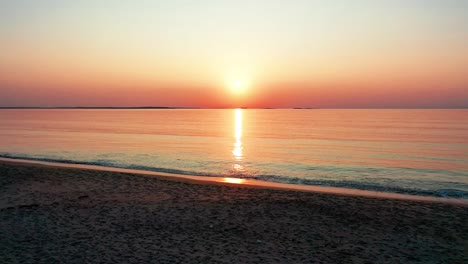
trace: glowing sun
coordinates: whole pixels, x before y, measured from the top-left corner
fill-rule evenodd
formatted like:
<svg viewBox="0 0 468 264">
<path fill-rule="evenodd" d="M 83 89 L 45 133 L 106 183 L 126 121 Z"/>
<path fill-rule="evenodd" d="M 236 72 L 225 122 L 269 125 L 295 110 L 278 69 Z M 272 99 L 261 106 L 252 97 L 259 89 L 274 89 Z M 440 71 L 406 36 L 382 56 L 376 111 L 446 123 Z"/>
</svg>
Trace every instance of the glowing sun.
<svg viewBox="0 0 468 264">
<path fill-rule="evenodd" d="M 229 85 L 231 90 L 235 93 L 243 93 L 247 90 L 247 86 L 245 82 L 239 80 L 235 80 L 237 81 L 234 81 Z"/>
</svg>

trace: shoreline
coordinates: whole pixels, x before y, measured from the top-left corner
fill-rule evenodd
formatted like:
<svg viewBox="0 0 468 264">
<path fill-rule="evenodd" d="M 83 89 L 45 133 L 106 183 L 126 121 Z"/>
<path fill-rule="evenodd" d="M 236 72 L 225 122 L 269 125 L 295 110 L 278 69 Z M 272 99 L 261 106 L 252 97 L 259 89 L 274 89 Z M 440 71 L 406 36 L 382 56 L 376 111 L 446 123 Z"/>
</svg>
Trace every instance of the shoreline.
<svg viewBox="0 0 468 264">
<path fill-rule="evenodd" d="M 468 207 L 459 204 L 373 197 L 242 185 L 226 182 L 208 182 L 191 179 L 113 171 L 105 168 L 100 170 L 15 162 L 0 161 L 0 263 L 155 263 L 268 263 L 467 263 L 466 248 L 468 244 Z"/>
<path fill-rule="evenodd" d="M 201 176 L 177 174 L 130 169 L 93 165 L 64 163 L 22 159 L 18 158 L 8 158 L 0 157 L 0 163 L 35 165 L 50 167 L 66 168 L 70 169 L 113 172 L 137 174 L 142 176 L 153 177 L 158 179 L 195 184 L 216 185 L 221 185 L 235 187 L 266 189 L 305 192 L 319 193 L 337 195 L 352 196 L 374 198 L 403 200 L 407 200 L 419 202 L 430 202 L 450 204 L 468 207 L 468 199 L 425 196 L 364 190 L 338 187 L 310 185 L 303 185 L 272 182 L 257 180 L 226 177 Z"/>
</svg>

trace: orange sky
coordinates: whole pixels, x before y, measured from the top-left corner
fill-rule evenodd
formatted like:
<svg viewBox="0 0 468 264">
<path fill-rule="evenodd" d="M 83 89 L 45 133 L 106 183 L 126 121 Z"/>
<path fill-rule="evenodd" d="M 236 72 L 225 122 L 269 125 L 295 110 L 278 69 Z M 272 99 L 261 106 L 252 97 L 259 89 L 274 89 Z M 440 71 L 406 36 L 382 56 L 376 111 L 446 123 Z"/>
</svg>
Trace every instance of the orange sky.
<svg viewBox="0 0 468 264">
<path fill-rule="evenodd" d="M 0 2 L 0 106 L 137 106 L 262 107 L 381 108 L 453 108 L 468 107 L 468 20 L 468 3 L 460 1 L 349 1 L 261 1 L 104 1 L 36 1 Z"/>
</svg>

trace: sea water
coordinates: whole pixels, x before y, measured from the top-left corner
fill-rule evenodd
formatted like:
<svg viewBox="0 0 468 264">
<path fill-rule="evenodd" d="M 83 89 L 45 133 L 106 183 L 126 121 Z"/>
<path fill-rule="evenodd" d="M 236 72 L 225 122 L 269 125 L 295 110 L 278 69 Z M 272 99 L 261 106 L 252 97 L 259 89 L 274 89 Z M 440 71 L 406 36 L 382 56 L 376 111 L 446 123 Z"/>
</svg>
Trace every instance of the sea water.
<svg viewBox="0 0 468 264">
<path fill-rule="evenodd" d="M 308 109 L 5 109 L 0 111 L 0 156 L 4 157 L 105 166 L 192 175 L 244 178 L 295 184 L 332 186 L 360 189 L 424 195 L 468 198 L 468 110 L 342 110 Z"/>
</svg>

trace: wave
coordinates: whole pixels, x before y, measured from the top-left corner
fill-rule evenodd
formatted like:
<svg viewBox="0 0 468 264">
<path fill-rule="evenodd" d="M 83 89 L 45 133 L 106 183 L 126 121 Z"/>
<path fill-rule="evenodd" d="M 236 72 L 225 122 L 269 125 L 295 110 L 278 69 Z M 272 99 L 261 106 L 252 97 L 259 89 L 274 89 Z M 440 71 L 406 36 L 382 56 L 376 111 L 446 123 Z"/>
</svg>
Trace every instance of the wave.
<svg viewBox="0 0 468 264">
<path fill-rule="evenodd" d="M 387 186 L 379 184 L 362 182 L 341 180 L 340 181 L 307 179 L 295 177 L 286 177 L 274 175 L 264 175 L 255 177 L 253 178 L 260 180 L 271 181 L 283 183 L 307 185 L 324 186 L 345 188 L 354 189 L 374 191 L 395 193 L 416 195 L 423 196 L 428 196 L 452 198 L 459 198 L 468 199 L 468 192 L 463 190 L 453 189 L 427 190 L 415 188 L 410 188 Z"/>
<path fill-rule="evenodd" d="M 390 186 L 374 183 L 345 180 L 338 180 L 308 179 L 296 177 L 288 177 L 280 175 L 244 175 L 241 174 L 233 176 L 240 178 L 246 178 L 250 179 L 274 182 L 290 184 L 310 185 L 321 186 L 338 187 L 352 189 L 375 191 L 382 192 L 406 194 L 425 196 L 468 199 L 468 192 L 457 189 L 448 189 L 428 190 L 416 188 L 410 188 Z M 0 153 L 0 157 L 12 159 L 23 159 L 39 161 L 72 164 L 90 165 L 108 167 L 137 170 L 168 173 L 174 174 L 211 177 L 228 176 L 234 175 L 225 175 L 205 173 L 194 171 L 183 170 L 170 168 L 155 167 L 139 165 L 126 165 L 107 160 L 80 161 L 68 159 L 37 157 L 26 155 L 20 155 L 8 153 Z"/>
</svg>

